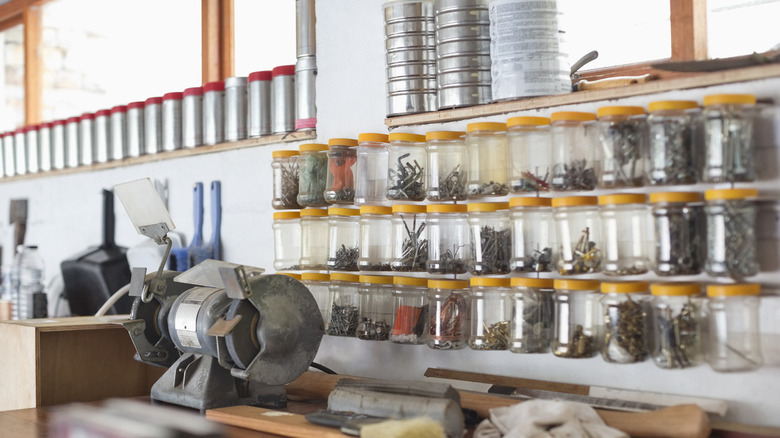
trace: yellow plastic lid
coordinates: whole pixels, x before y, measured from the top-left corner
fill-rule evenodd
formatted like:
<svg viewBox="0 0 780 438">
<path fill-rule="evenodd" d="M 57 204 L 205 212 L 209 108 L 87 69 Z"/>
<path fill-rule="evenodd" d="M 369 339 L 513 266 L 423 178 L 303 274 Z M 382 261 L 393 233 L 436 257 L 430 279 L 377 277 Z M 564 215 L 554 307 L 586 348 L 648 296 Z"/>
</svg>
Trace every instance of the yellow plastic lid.
<svg viewBox="0 0 780 438">
<path fill-rule="evenodd" d="M 316 143 L 306 143 L 308 144 L 303 144 L 299 146 L 299 151 L 303 152 L 304 151 L 324 151 L 328 150 L 328 145 L 324 144 Z"/>
<path fill-rule="evenodd" d="M 565 111 L 561 112 L 556 112 L 551 114 L 551 122 L 560 121 L 583 121 L 583 122 L 596 120 L 596 115 L 592 113 L 584 112 Z"/>
<path fill-rule="evenodd" d="M 427 209 L 425 205 L 415 204 L 394 204 L 392 207 L 392 213 L 415 213 L 419 214 L 422 213 L 426 213 Z"/>
<path fill-rule="evenodd" d="M 331 281 L 335 281 L 352 282 L 357 283 L 359 280 L 359 276 L 354 274 L 338 273 L 331 273 L 330 276 Z"/>
<path fill-rule="evenodd" d="M 598 197 L 594 196 L 571 196 L 569 197 L 565 197 L 553 198 L 551 203 L 553 207 L 560 207 L 583 206 L 593 206 L 598 205 Z"/>
<path fill-rule="evenodd" d="M 403 285 L 410 286 L 427 287 L 428 285 L 428 279 L 419 277 L 409 277 L 395 276 L 392 282 L 396 285 Z"/>
<path fill-rule="evenodd" d="M 657 192 L 649 194 L 649 203 L 665 203 L 663 202 L 674 203 L 699 202 L 701 201 L 701 193 L 697 192 Z"/>
<path fill-rule="evenodd" d="M 603 195 L 598 197 L 598 201 L 599 205 L 631 204 L 635 204 L 639 203 L 643 204 L 647 202 L 647 196 L 644 194 L 612 194 L 608 195 Z"/>
<path fill-rule="evenodd" d="M 463 213 L 467 212 L 467 204 L 427 204 L 427 213 Z"/>
<path fill-rule="evenodd" d="M 484 131 L 493 131 L 495 132 L 506 131 L 507 127 L 506 123 L 494 122 L 481 122 L 479 123 L 471 123 L 467 125 L 467 132 Z"/>
<path fill-rule="evenodd" d="M 480 277 L 472 277 L 470 280 L 470 286 L 493 287 L 510 287 L 510 278 L 502 278 Z"/>
<path fill-rule="evenodd" d="M 361 133 L 358 137 L 358 143 L 366 142 L 388 143 L 388 134 L 370 133 Z"/>
<path fill-rule="evenodd" d="M 430 141 L 431 140 L 455 140 L 460 139 L 467 134 L 461 131 L 432 131 L 427 133 L 426 134 L 426 140 Z"/>
<path fill-rule="evenodd" d="M 758 190 L 747 188 L 745 189 L 714 189 L 705 191 L 705 200 L 732 200 L 758 197 Z"/>
<path fill-rule="evenodd" d="M 550 207 L 552 204 L 552 198 L 542 197 L 518 197 L 514 198 L 511 198 L 509 202 L 509 207 L 535 206 L 536 207 Z"/>
<path fill-rule="evenodd" d="M 390 142 L 399 141 L 411 142 L 418 143 L 426 143 L 426 136 L 417 134 L 405 133 L 390 133 L 388 137 Z"/>
<path fill-rule="evenodd" d="M 606 106 L 598 109 L 597 114 L 598 118 L 599 117 L 622 115 L 628 116 L 646 114 L 644 108 L 639 106 Z"/>
<path fill-rule="evenodd" d="M 706 286 L 706 292 L 708 297 L 719 297 L 742 296 L 752 296 L 760 294 L 760 285 L 756 283 L 739 283 L 737 284 L 711 284 Z"/>
<path fill-rule="evenodd" d="M 651 295 L 672 296 L 690 296 L 699 294 L 701 290 L 701 284 L 696 283 L 675 282 L 677 283 L 657 283 L 651 284 Z"/>
<path fill-rule="evenodd" d="M 674 110 L 684 110 L 696 108 L 700 105 L 695 101 L 679 100 L 671 100 L 667 101 L 656 101 L 649 103 L 648 108 L 649 112 L 663 111 Z"/>
<path fill-rule="evenodd" d="M 357 146 L 358 144 L 358 140 L 347 138 L 333 138 L 329 140 L 328 145 L 331 146 L 337 145 L 346 146 Z"/>
<path fill-rule="evenodd" d="M 436 280 L 432 279 L 428 281 L 428 288 L 445 289 L 464 289 L 469 287 L 469 281 L 465 280 Z"/>
<path fill-rule="evenodd" d="M 392 208 L 387 206 L 381 206 L 365 205 L 360 207 L 359 211 L 361 215 L 366 214 L 392 215 Z"/>
<path fill-rule="evenodd" d="M 599 290 L 600 286 L 600 282 L 595 280 L 585 280 L 563 279 L 554 279 L 554 289 L 577 290 Z"/>
<path fill-rule="evenodd" d="M 394 277 L 388 276 L 364 275 L 359 275 L 359 283 L 378 284 L 393 284 Z"/>
<path fill-rule="evenodd" d="M 277 275 L 283 275 L 288 276 L 295 279 L 299 281 L 301 281 L 301 274 L 293 273 L 279 272 L 274 273 Z"/>
<path fill-rule="evenodd" d="M 281 212 L 277 212 L 273 213 L 273 218 L 274 220 L 297 219 L 301 216 L 299 211 L 285 211 Z"/>
<path fill-rule="evenodd" d="M 638 281 L 627 281 L 623 282 L 601 282 L 601 293 L 637 293 L 646 292 L 649 290 L 650 286 L 648 282 Z"/>
<path fill-rule="evenodd" d="M 488 202 L 484 203 L 471 203 L 467 204 L 467 212 L 493 212 L 501 210 L 506 210 L 509 206 L 507 202 Z"/>
<path fill-rule="evenodd" d="M 522 287 L 541 288 L 550 289 L 554 288 L 554 280 L 547 278 L 536 278 L 516 277 L 512 277 L 510 283 L 512 287 Z"/>
<path fill-rule="evenodd" d="M 331 207 L 327 209 L 329 215 L 348 216 L 359 216 L 361 211 L 357 209 L 338 207 Z"/>
<path fill-rule="evenodd" d="M 326 209 L 309 208 L 305 208 L 300 211 L 300 216 L 303 217 L 327 217 L 328 215 L 328 210 Z"/>
<path fill-rule="evenodd" d="M 528 116 L 523 116 L 519 117 L 514 117 L 507 120 L 507 127 L 522 126 L 537 126 L 548 125 L 551 123 L 550 118 L 546 117 Z"/>
<path fill-rule="evenodd" d="M 323 282 L 330 281 L 331 277 L 329 274 L 315 273 L 310 273 L 306 272 L 308 273 L 303 273 L 302 272 L 301 277 L 303 281 L 318 281 Z"/>
<path fill-rule="evenodd" d="M 286 150 L 277 150 L 272 152 L 272 158 L 287 158 L 300 155 L 300 151 Z"/>
<path fill-rule="evenodd" d="M 756 96 L 751 94 L 715 94 L 713 95 L 708 95 L 703 98 L 703 106 L 708 106 L 722 104 L 732 104 L 751 105 L 756 103 Z"/>
</svg>

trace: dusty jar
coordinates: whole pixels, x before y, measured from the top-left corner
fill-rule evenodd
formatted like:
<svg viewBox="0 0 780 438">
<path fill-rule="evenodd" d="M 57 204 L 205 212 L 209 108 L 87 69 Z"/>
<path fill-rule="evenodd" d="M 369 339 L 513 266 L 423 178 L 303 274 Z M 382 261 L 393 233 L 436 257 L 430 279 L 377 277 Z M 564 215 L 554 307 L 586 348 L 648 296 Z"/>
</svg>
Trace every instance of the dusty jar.
<svg viewBox="0 0 780 438">
<path fill-rule="evenodd" d="M 763 358 L 761 353 L 759 323 L 760 285 L 753 283 L 743 283 L 739 284 L 713 284 L 707 286 L 707 314 L 708 322 L 707 359 L 713 370 L 721 372 L 748 371 L 760 368 L 763 364 Z"/>
<path fill-rule="evenodd" d="M 489 196 L 505 196 L 509 193 L 507 169 L 508 152 L 507 127 L 505 123 L 484 122 L 467 124 L 467 132 L 466 141 L 469 156 L 468 161 L 469 166 L 468 173 L 468 197 L 473 200 Z"/>
<path fill-rule="evenodd" d="M 428 290 L 426 302 L 428 308 L 429 316 L 426 326 L 426 337 L 428 347 L 439 350 L 453 350 L 465 348 L 468 338 L 469 327 L 468 322 L 469 309 L 468 302 L 468 292 L 469 282 L 464 280 L 428 280 Z"/>
<path fill-rule="evenodd" d="M 549 353 L 553 330 L 554 318 L 554 279 L 548 279 L 515 277 L 510 279 L 511 285 L 511 290 L 508 300 L 511 311 L 509 342 L 509 350 L 515 353 Z"/>
<path fill-rule="evenodd" d="M 550 119 L 546 117 L 527 116 L 510 118 L 507 122 L 508 129 L 509 171 L 509 186 L 511 191 L 515 193 L 540 192 L 546 192 L 550 190 L 552 153 L 551 144 Z"/>
<path fill-rule="evenodd" d="M 454 201 L 462 201 L 467 199 L 466 185 L 467 181 L 468 155 L 465 139 L 466 132 L 454 131 L 434 131 L 426 133 L 427 147 L 427 182 L 426 195 L 428 200 L 433 202 Z"/>
<path fill-rule="evenodd" d="M 695 299 L 700 295 L 701 287 L 698 283 L 656 283 L 651 285 L 652 298 L 649 322 L 652 321 L 653 332 L 650 338 L 650 355 L 658 367 L 666 369 L 686 368 L 698 365 L 702 361 L 703 343 L 701 338 L 702 326 L 699 301 Z"/>
</svg>

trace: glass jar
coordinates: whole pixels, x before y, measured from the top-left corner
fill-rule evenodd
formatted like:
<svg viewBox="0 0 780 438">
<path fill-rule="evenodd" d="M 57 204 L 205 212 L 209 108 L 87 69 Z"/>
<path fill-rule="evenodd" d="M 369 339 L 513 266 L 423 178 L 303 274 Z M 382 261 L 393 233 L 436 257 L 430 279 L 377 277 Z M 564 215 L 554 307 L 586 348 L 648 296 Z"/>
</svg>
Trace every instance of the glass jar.
<svg viewBox="0 0 780 438">
<path fill-rule="evenodd" d="M 509 294 L 510 280 L 506 278 L 496 278 L 474 277 L 470 279 L 471 290 L 469 298 L 470 320 L 469 347 L 474 350 L 508 350 L 510 327 L 510 304 L 507 298 Z"/>
<path fill-rule="evenodd" d="M 600 322 L 599 313 L 599 292 L 600 285 L 598 281 L 557 279 L 554 282 L 555 293 L 554 330 L 552 346 L 552 351 L 555 356 L 566 358 L 588 358 L 596 356 L 599 351 L 598 334 Z"/>
<path fill-rule="evenodd" d="M 354 204 L 360 206 L 365 204 L 380 205 L 391 205 L 385 195 L 387 184 L 388 154 L 388 138 L 386 134 L 364 133 L 359 135 L 358 139 Z"/>
<path fill-rule="evenodd" d="M 385 276 L 360 275 L 358 290 L 360 302 L 359 308 L 360 312 L 359 322 L 356 331 L 357 338 L 362 340 L 381 341 L 388 340 L 393 316 L 393 276 Z"/>
<path fill-rule="evenodd" d="M 386 196 L 388 200 L 400 201 L 424 201 L 425 195 L 426 137 L 422 135 L 402 133 L 389 133 L 387 180 Z"/>
<path fill-rule="evenodd" d="M 428 309 L 425 305 L 425 298 L 428 290 L 427 286 L 428 280 L 424 278 L 402 277 L 396 276 L 394 280 L 393 301 L 393 328 L 389 337 L 390 342 L 402 344 L 421 344 L 425 342 L 424 333 L 425 323 L 428 318 Z"/>
<path fill-rule="evenodd" d="M 328 250 L 328 211 L 324 209 L 305 208 L 300 211 L 301 219 L 301 250 L 300 269 L 313 270 L 323 270 L 327 269 Z"/>
<path fill-rule="evenodd" d="M 669 185 L 692 184 L 696 183 L 698 171 L 697 160 L 696 135 L 697 131 L 695 121 L 697 117 L 694 112 L 698 107 L 698 103 L 694 101 L 658 101 L 649 103 L 648 108 L 650 113 L 647 118 L 648 130 L 648 168 L 646 174 L 647 180 L 650 185 Z"/>
<path fill-rule="evenodd" d="M 324 321 L 328 321 L 329 306 L 328 308 L 330 294 L 329 289 L 330 275 L 328 274 L 306 272 L 301 274 L 301 281 L 308 289 L 312 295 L 320 310 L 323 320 Z"/>
<path fill-rule="evenodd" d="M 754 158 L 754 120 L 757 116 L 756 103 L 756 96 L 747 94 L 717 94 L 705 96 L 703 100 L 702 123 L 704 149 L 701 178 L 705 182 L 747 182 L 756 180 L 756 170 Z"/>
<path fill-rule="evenodd" d="M 505 123 L 482 122 L 484 123 L 472 123 L 467 125 L 467 131 L 466 142 L 468 150 L 468 199 L 477 199 L 489 196 L 505 196 L 509 193 L 508 186 L 507 166 L 508 154 L 508 142 L 506 133 L 507 127 Z"/>
<path fill-rule="evenodd" d="M 650 338 L 650 354 L 657 366 L 666 369 L 673 369 L 686 368 L 698 365 L 701 361 L 702 351 L 700 309 L 698 304 L 693 300 L 700 294 L 701 288 L 698 283 L 657 283 L 651 285 L 652 300 L 649 320 L 653 329 L 653 334 Z"/>
<path fill-rule="evenodd" d="M 550 171 L 552 159 L 550 124 L 550 119 L 546 117 L 528 117 L 516 117 L 508 119 L 507 124 L 508 128 L 509 168 L 509 186 L 511 191 L 515 193 L 538 192 L 549 192 L 551 178 Z"/>
<path fill-rule="evenodd" d="M 453 201 L 462 201 L 467 199 L 467 193 L 466 186 L 467 182 L 468 152 L 465 140 L 466 132 L 452 131 L 435 131 L 426 133 L 427 147 L 427 199 L 434 202 Z"/>
<path fill-rule="evenodd" d="M 551 187 L 553 191 L 581 191 L 594 190 L 596 186 L 594 133 L 593 125 L 588 122 L 596 121 L 596 115 L 592 113 L 578 112 L 556 112 L 551 115 L 552 167 L 552 180 Z"/>
<path fill-rule="evenodd" d="M 392 211 L 391 207 L 379 206 L 371 206 L 365 205 L 360 207 L 360 252 L 358 260 L 358 269 L 362 271 L 387 271 L 391 270 L 392 254 L 392 245 L 389 245 L 392 231 Z"/>
<path fill-rule="evenodd" d="M 428 204 L 427 209 L 427 219 L 428 259 L 426 263 L 426 271 L 431 274 L 462 274 L 468 271 L 468 257 L 470 252 L 469 235 L 469 226 L 467 220 L 467 206 L 462 204 Z"/>
<path fill-rule="evenodd" d="M 469 329 L 468 322 L 469 309 L 468 302 L 468 292 L 469 282 L 464 280 L 428 280 L 428 290 L 426 303 L 428 307 L 429 316 L 426 327 L 426 333 L 427 345 L 431 348 L 439 350 L 453 350 L 465 348 Z"/>
<path fill-rule="evenodd" d="M 426 263 L 428 256 L 428 243 L 426 225 L 426 205 L 394 204 L 392 208 L 392 258 L 391 267 L 393 271 L 414 272 L 425 272 Z"/>
<path fill-rule="evenodd" d="M 334 138 L 329 140 L 327 178 L 324 196 L 325 200 L 331 204 L 353 204 L 355 193 L 355 180 L 353 172 L 353 168 L 357 160 L 357 154 L 356 147 L 358 144 L 357 140 L 344 138 Z"/>
<path fill-rule="evenodd" d="M 343 271 L 358 271 L 357 263 L 359 256 L 360 228 L 360 211 L 357 209 L 353 209 L 338 207 L 332 207 L 327 210 L 329 215 L 328 222 L 328 254 L 326 265 L 328 270 Z"/>
<path fill-rule="evenodd" d="M 509 350 L 515 353 L 549 353 L 554 321 L 554 279 L 525 278 L 515 277 L 511 279 L 511 290 L 508 301 L 511 309 Z"/>
<path fill-rule="evenodd" d="M 695 275 L 701 273 L 703 267 L 705 250 L 704 241 L 705 222 L 701 194 L 696 192 L 657 192 L 650 195 L 655 234 L 655 245 L 654 270 L 657 275 L 663 276 L 686 275 Z"/>
<path fill-rule="evenodd" d="M 299 178 L 299 183 L 297 200 L 299 205 L 303 207 L 324 207 L 328 205 L 324 198 L 324 193 L 326 185 L 327 169 L 328 159 L 327 154 L 328 146 L 324 144 L 312 144 L 304 144 L 299 147 L 300 154 L 298 158 Z"/>
<path fill-rule="evenodd" d="M 298 151 L 278 150 L 272 152 L 273 195 L 272 206 L 275 209 L 300 209 L 301 207 L 297 200 L 299 188 L 299 175 L 298 158 L 300 154 Z"/>
<path fill-rule="evenodd" d="M 552 200 L 553 214 L 556 226 L 557 234 L 558 251 L 556 265 L 560 275 L 574 275 L 600 272 L 602 259 L 601 249 L 603 244 L 597 203 L 599 198 L 593 196 L 556 197 Z"/>
<path fill-rule="evenodd" d="M 754 201 L 759 192 L 755 189 L 724 189 L 722 190 L 706 190 L 705 195 L 706 204 L 705 208 L 707 236 L 707 244 L 706 259 L 704 268 L 708 275 L 719 277 L 729 277 L 738 280 L 758 273 L 758 264 L 756 258 L 756 238 L 755 231 L 757 211 L 757 207 Z"/>
<path fill-rule="evenodd" d="M 297 211 L 286 211 L 273 213 L 274 251 L 275 258 L 274 263 L 274 269 L 278 271 L 293 270 L 298 270 L 301 253 L 301 242 L 300 213 Z"/>
<path fill-rule="evenodd" d="M 600 299 L 603 325 L 601 342 L 601 355 L 606 362 L 623 364 L 642 362 L 647 358 L 648 350 L 646 328 L 646 303 L 648 298 L 649 284 L 645 282 L 601 282 L 601 291 L 603 295 Z"/>
<path fill-rule="evenodd" d="M 536 197 L 519 197 L 510 199 L 509 205 L 510 209 L 510 218 L 512 226 L 512 256 L 510 260 L 510 270 L 514 272 L 553 272 L 553 267 L 555 240 L 555 235 L 552 211 L 552 198 Z"/>
<path fill-rule="evenodd" d="M 329 301 L 326 334 L 333 336 L 355 337 L 359 319 L 359 302 L 358 287 L 359 275 L 340 273 L 333 273 L 330 275 L 329 292 Z"/>
<path fill-rule="evenodd" d="M 598 108 L 596 160 L 597 185 L 602 188 L 638 187 L 644 185 L 646 165 L 647 137 L 647 123 L 644 108 L 636 106 L 609 106 Z"/>
<path fill-rule="evenodd" d="M 504 202 L 494 203 L 468 203 L 468 221 L 470 232 L 471 257 L 469 259 L 469 272 L 473 275 L 502 275 L 510 273 L 509 264 L 512 253 L 512 244 L 511 225 L 508 210 L 508 203 Z"/>
<path fill-rule="evenodd" d="M 645 194 L 614 194 L 599 196 L 600 211 L 604 245 L 604 251 L 602 255 L 602 272 L 607 275 L 617 276 L 645 274 L 650 270 L 650 241 L 651 229 L 649 225 L 648 209 L 646 204 L 647 198 Z"/>
<path fill-rule="evenodd" d="M 708 307 L 708 322 L 707 359 L 713 370 L 721 372 L 740 371 L 748 371 L 760 368 L 763 364 L 760 342 L 759 321 L 760 285 L 752 283 L 740 284 L 715 284 L 707 286 Z"/>
</svg>

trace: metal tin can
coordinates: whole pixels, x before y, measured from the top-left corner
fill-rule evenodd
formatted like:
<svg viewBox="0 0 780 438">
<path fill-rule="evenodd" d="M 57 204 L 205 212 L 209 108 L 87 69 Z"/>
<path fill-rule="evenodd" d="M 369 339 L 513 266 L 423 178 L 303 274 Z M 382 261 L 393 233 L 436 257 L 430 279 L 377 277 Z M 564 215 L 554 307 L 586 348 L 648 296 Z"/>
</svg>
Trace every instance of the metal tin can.
<svg viewBox="0 0 780 438">
<path fill-rule="evenodd" d="M 259 71 L 250 73 L 248 77 L 248 137 L 257 137 L 271 134 L 271 87 L 272 71 Z"/>
<path fill-rule="evenodd" d="M 26 134 L 26 145 L 28 164 L 28 173 L 36 173 L 40 170 L 39 151 L 39 125 L 33 125 L 25 128 Z"/>
<path fill-rule="evenodd" d="M 110 154 L 109 156 L 111 160 L 121 160 L 127 156 L 127 106 L 123 105 L 112 107 L 110 118 L 111 131 Z"/>
<path fill-rule="evenodd" d="M 72 117 L 65 120 L 65 167 L 70 168 L 78 167 L 80 163 L 80 152 L 79 148 L 80 144 L 80 134 L 79 117 Z"/>
<path fill-rule="evenodd" d="M 220 143 L 225 141 L 224 117 L 224 105 L 225 83 L 221 81 L 209 82 L 204 85 L 203 102 L 203 143 L 209 145 Z"/>
<path fill-rule="evenodd" d="M 295 128 L 295 86 L 294 82 L 295 69 L 294 65 L 277 66 L 272 70 L 271 93 L 271 107 L 272 109 L 271 118 L 272 134 L 278 134 L 292 132 Z"/>
<path fill-rule="evenodd" d="M 111 143 L 110 116 L 110 110 L 105 109 L 95 112 L 94 129 L 94 153 L 93 160 L 97 163 L 104 163 L 109 161 L 109 146 Z"/>
<path fill-rule="evenodd" d="M 52 156 L 51 129 L 53 124 L 49 122 L 40 125 L 38 133 L 39 149 L 40 171 L 44 172 L 52 170 Z"/>
<path fill-rule="evenodd" d="M 181 149 L 182 145 L 182 103 L 183 93 L 179 92 L 173 92 L 164 94 L 162 105 L 162 150 L 167 151 L 171 151 Z"/>
<path fill-rule="evenodd" d="M 247 138 L 247 77 L 232 77 L 225 80 L 225 141 L 235 141 Z"/>
<path fill-rule="evenodd" d="M 52 123 L 52 167 L 57 170 L 65 168 L 66 158 L 66 143 L 65 124 L 65 120 L 57 120 Z"/>
<path fill-rule="evenodd" d="M 183 95 L 181 111 L 182 147 L 187 148 L 193 148 L 203 144 L 203 107 L 202 103 L 203 97 L 203 87 L 192 87 L 184 90 Z"/>
<path fill-rule="evenodd" d="M 7 132 L 4 132 L 0 133 L 0 177 L 4 177 L 9 175 L 6 174 L 5 155 L 5 152 L 3 147 L 3 143 L 5 139 L 5 138 L 8 134 Z"/>
<path fill-rule="evenodd" d="M 297 57 L 308 56 L 314 56 L 316 52 L 315 23 L 316 25 L 315 6 L 315 0 L 296 0 L 296 49 Z"/>
<path fill-rule="evenodd" d="M 25 131 L 23 127 L 19 127 L 14 132 L 15 165 L 16 175 L 27 174 L 27 158 L 25 136 Z"/>
<path fill-rule="evenodd" d="M 144 119 L 144 148 L 146 154 L 154 154 L 162 150 L 162 97 L 152 97 L 145 100 Z"/>
<path fill-rule="evenodd" d="M 296 97 L 295 108 L 296 117 L 295 124 L 295 130 L 312 129 L 316 127 L 316 79 L 317 69 L 315 56 L 298 57 L 295 68 L 295 93 Z"/>
<path fill-rule="evenodd" d="M 94 161 L 94 122 L 95 114 L 91 113 L 85 113 L 80 117 L 79 124 L 79 151 L 81 155 L 80 164 L 87 165 L 91 165 Z"/>
<path fill-rule="evenodd" d="M 2 140 L 4 168 L 4 176 L 15 176 L 14 140 L 13 132 L 7 132 L 2 134 Z"/>
<path fill-rule="evenodd" d="M 145 154 L 144 139 L 145 135 L 144 130 L 144 112 L 145 102 L 132 102 L 128 104 L 127 119 L 127 155 L 130 157 L 137 157 Z"/>
</svg>

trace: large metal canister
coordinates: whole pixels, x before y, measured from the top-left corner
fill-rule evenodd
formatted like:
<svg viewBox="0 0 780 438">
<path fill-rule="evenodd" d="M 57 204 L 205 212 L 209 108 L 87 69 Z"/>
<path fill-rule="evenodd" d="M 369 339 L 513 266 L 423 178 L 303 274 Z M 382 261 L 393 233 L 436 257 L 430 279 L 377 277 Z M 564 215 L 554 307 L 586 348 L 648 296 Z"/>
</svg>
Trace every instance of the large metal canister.
<svg viewBox="0 0 780 438">
<path fill-rule="evenodd" d="M 57 120 L 52 123 L 52 163 L 53 169 L 61 170 L 65 168 L 67 156 L 66 137 L 65 126 L 66 120 Z"/>
<path fill-rule="evenodd" d="M 95 113 L 94 128 L 94 156 L 93 158 L 96 163 L 104 163 L 109 161 L 111 139 L 110 118 L 110 110 L 104 109 L 105 110 L 100 110 Z"/>
<path fill-rule="evenodd" d="M 204 84 L 203 103 L 203 143 L 207 145 L 214 145 L 225 141 L 224 118 L 224 105 L 225 83 L 221 80 Z"/>
<path fill-rule="evenodd" d="M 235 141 L 247 138 L 247 77 L 230 77 L 225 80 L 225 98 L 224 102 L 225 118 L 225 141 Z"/>
<path fill-rule="evenodd" d="M 27 173 L 27 156 L 25 138 L 25 131 L 22 126 L 14 131 L 14 145 L 15 167 L 17 175 L 22 175 Z"/>
<path fill-rule="evenodd" d="M 14 140 L 14 136 L 13 132 L 5 132 L 0 136 L 2 140 L 4 176 L 15 176 L 15 157 Z"/>
<path fill-rule="evenodd" d="M 132 102 L 128 104 L 127 119 L 127 157 L 137 157 L 145 154 L 144 142 L 145 138 L 144 127 L 144 111 L 145 103 L 141 101 L 136 102 Z"/>
<path fill-rule="evenodd" d="M 248 77 L 248 137 L 258 137 L 271 134 L 271 87 L 272 71 L 259 71 L 250 73 Z"/>
<path fill-rule="evenodd" d="M 4 177 L 11 176 L 7 173 L 8 171 L 6 167 L 6 155 L 4 146 L 5 138 L 10 133 L 6 132 L 2 132 L 0 135 L 0 176 Z"/>
<path fill-rule="evenodd" d="M 39 149 L 39 153 L 40 171 L 45 172 L 52 170 L 52 151 L 51 134 L 52 122 L 45 122 L 40 125 L 38 133 Z"/>
<path fill-rule="evenodd" d="M 110 121 L 111 131 L 110 156 L 110 160 L 123 160 L 127 155 L 127 105 L 119 105 L 111 108 Z"/>
<path fill-rule="evenodd" d="M 316 46 L 315 29 L 316 25 L 315 6 L 315 0 L 296 0 L 296 55 L 298 58 L 306 56 L 316 56 Z"/>
<path fill-rule="evenodd" d="M 272 134 L 279 134 L 291 132 L 295 130 L 295 65 L 276 66 L 272 71 L 271 92 L 271 104 L 272 112 L 271 116 L 272 130 Z"/>
<path fill-rule="evenodd" d="M 162 146 L 164 151 L 171 151 L 181 149 L 182 145 L 182 103 L 183 93 L 179 92 L 166 93 L 163 97 L 162 110 L 162 132 L 163 142 Z"/>
<path fill-rule="evenodd" d="M 192 87 L 184 90 L 181 109 L 182 148 L 193 148 L 203 144 L 203 123 L 204 119 L 203 112 L 203 87 Z"/>
<path fill-rule="evenodd" d="M 84 165 L 91 165 L 94 161 L 93 153 L 95 149 L 94 144 L 94 125 L 95 113 L 85 113 L 80 117 L 79 126 L 79 147 L 81 156 L 80 163 Z"/>
<path fill-rule="evenodd" d="M 25 135 L 28 164 L 28 173 L 36 173 L 40 171 L 39 142 L 39 125 L 30 125 L 25 128 L 26 137 Z"/>
<path fill-rule="evenodd" d="M 154 154 L 162 150 L 162 97 L 152 97 L 145 100 L 144 121 L 144 145 L 146 154 Z"/>
<path fill-rule="evenodd" d="M 80 153 L 80 121 L 78 117 L 72 117 L 65 120 L 65 167 L 70 168 L 74 168 L 79 166 L 81 160 Z"/>
<path fill-rule="evenodd" d="M 316 81 L 317 69 L 315 56 L 307 56 L 303 57 L 299 57 L 296 63 L 295 72 L 296 101 L 295 106 L 296 113 L 295 128 L 297 130 L 312 129 L 316 127 Z"/>
</svg>

